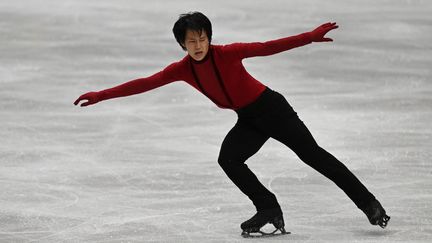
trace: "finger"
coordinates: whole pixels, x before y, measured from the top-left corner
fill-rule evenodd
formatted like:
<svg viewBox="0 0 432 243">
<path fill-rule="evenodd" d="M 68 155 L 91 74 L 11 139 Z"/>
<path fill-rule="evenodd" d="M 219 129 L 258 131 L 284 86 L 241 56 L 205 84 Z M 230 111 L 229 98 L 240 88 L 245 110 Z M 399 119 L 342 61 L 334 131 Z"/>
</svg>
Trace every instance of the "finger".
<svg viewBox="0 0 432 243">
<path fill-rule="evenodd" d="M 82 102 L 81 107 L 83 107 L 88 106 L 90 103 L 90 101 L 88 101 L 83 103 Z"/>
<path fill-rule="evenodd" d="M 86 99 L 86 94 L 84 94 L 80 96 L 79 97 L 74 103 L 76 105 L 82 100 L 86 100 L 87 98 Z"/>
<path fill-rule="evenodd" d="M 74 103 L 74 105 L 77 105 L 81 100 L 81 98 L 78 98 Z"/>
<path fill-rule="evenodd" d="M 330 24 L 332 23 L 328 22 L 323 24 L 320 26 L 325 27 L 332 25 Z"/>
<path fill-rule="evenodd" d="M 333 27 L 329 27 L 325 28 L 325 31 L 326 33 L 334 29 L 337 29 L 339 27 L 337 26 L 331 26 Z"/>
<path fill-rule="evenodd" d="M 330 23 L 326 23 L 324 27 L 331 27 L 336 25 L 336 22 L 331 23 L 333 22 L 328 22 Z"/>
<path fill-rule="evenodd" d="M 83 103 L 82 102 L 81 106 L 85 106 L 89 105 L 90 101 L 88 98 L 81 98 L 83 99 L 79 99 L 79 101 L 84 101 L 82 100 L 88 101 Z M 80 102 L 75 103 L 77 104 Z"/>
</svg>

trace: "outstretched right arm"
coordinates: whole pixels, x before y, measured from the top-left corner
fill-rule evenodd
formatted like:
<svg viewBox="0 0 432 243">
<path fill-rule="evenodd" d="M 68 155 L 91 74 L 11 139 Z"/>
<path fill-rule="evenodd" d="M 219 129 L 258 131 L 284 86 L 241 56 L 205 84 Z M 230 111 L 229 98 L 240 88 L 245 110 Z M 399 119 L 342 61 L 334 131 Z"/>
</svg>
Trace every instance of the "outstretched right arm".
<svg viewBox="0 0 432 243">
<path fill-rule="evenodd" d="M 77 106 L 81 100 L 87 100 L 87 102 L 82 103 L 81 106 L 86 106 L 98 103 L 98 102 L 109 99 L 127 96 L 133 95 L 145 92 L 178 80 L 172 75 L 174 64 L 171 65 L 159 72 L 151 76 L 144 78 L 135 79 L 114 87 L 100 91 L 96 92 L 89 92 L 82 95 L 73 103 Z"/>
</svg>

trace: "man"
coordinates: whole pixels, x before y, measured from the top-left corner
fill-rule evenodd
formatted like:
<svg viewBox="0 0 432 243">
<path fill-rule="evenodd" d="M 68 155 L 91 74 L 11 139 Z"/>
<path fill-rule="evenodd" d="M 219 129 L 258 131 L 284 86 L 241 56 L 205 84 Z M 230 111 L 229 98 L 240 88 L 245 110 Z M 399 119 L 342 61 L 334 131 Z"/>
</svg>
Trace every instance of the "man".
<svg viewBox="0 0 432 243">
<path fill-rule="evenodd" d="M 192 12 L 180 16 L 172 30 L 179 45 L 188 53 L 183 59 L 148 77 L 130 81 L 112 88 L 96 92 L 89 92 L 79 97 L 73 104 L 77 105 L 81 100 L 88 100 L 80 106 L 91 105 L 103 100 L 132 95 L 148 91 L 175 81 L 184 81 L 205 95 L 221 108 L 234 110 L 238 116 L 237 122 L 224 139 L 221 148 L 218 161 L 225 173 L 242 192 L 248 196 L 256 207 L 257 213 L 250 219 L 241 224 L 244 236 L 250 236 L 250 233 L 261 232 L 261 227 L 268 223 L 273 224 L 281 233 L 285 233 L 282 210 L 274 194 L 265 188 L 244 162 L 257 152 L 270 137 L 281 142 L 294 151 L 299 157 L 304 162 L 331 180 L 346 193 L 349 198 L 365 213 L 371 224 L 385 227 L 390 218 L 381 205 L 359 180 L 337 159 L 319 146 L 297 114 L 282 95 L 270 89 L 254 78 L 247 72 L 242 63 L 243 59 L 256 56 L 267 56 L 315 42 L 329 42 L 333 40 L 324 36 L 330 31 L 339 27 L 334 23 L 326 23 L 309 32 L 265 42 L 243 43 L 235 43 L 227 45 L 211 45 L 212 29 L 210 20 L 200 12 Z"/>
</svg>

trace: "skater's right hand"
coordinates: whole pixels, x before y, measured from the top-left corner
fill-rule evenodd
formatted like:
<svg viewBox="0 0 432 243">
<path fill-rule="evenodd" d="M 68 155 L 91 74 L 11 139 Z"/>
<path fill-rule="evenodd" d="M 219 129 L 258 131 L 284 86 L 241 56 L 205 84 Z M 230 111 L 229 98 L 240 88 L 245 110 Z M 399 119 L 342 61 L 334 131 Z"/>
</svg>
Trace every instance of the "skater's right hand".
<svg viewBox="0 0 432 243">
<path fill-rule="evenodd" d="M 74 105 L 78 105 L 79 102 L 83 100 L 87 100 L 87 102 L 85 102 L 80 105 L 81 107 L 95 104 L 99 102 L 100 100 L 100 96 L 99 92 L 88 92 L 88 93 L 81 95 L 74 103 Z"/>
</svg>

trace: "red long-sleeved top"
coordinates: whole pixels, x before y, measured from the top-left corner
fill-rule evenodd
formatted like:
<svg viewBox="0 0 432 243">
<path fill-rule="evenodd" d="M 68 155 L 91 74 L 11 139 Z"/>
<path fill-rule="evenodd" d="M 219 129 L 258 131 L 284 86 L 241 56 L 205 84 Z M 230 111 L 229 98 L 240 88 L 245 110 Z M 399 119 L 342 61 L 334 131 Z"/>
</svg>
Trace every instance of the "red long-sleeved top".
<svg viewBox="0 0 432 243">
<path fill-rule="evenodd" d="M 307 31 L 306 33 L 265 42 L 241 43 L 235 43 L 227 45 L 210 45 L 207 56 L 202 61 L 196 61 L 188 55 L 179 61 L 171 64 L 161 71 L 154 74 L 148 77 L 133 80 L 112 88 L 100 91 L 100 98 L 103 100 L 137 94 L 148 91 L 175 81 L 184 81 L 186 82 L 211 99 L 218 107 L 236 110 L 243 107 L 251 103 L 265 90 L 265 86 L 249 74 L 243 66 L 242 61 L 245 58 L 257 56 L 265 56 L 274 54 L 311 43 L 310 35 Z"/>
</svg>

